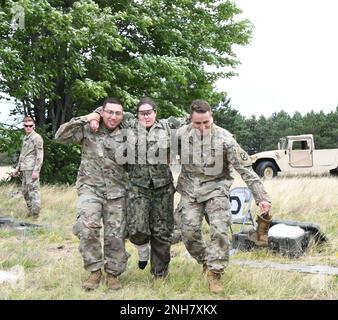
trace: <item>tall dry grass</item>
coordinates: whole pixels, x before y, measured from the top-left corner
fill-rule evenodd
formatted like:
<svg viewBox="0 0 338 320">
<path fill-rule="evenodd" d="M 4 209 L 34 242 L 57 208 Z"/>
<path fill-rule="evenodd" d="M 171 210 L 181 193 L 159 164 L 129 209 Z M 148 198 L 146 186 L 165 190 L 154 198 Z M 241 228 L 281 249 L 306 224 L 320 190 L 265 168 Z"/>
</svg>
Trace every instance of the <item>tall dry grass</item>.
<svg viewBox="0 0 338 320">
<path fill-rule="evenodd" d="M 181 299 L 338 299 L 337 277 L 325 275 L 316 275 L 267 269 L 256 269 L 231 263 L 232 261 L 245 259 L 286 263 L 319 264 L 338 266 L 337 258 L 338 200 L 338 179 L 326 177 L 318 178 L 278 178 L 264 183 L 272 198 L 274 217 L 278 218 L 319 224 L 329 239 L 328 243 L 320 248 L 314 248 L 298 259 L 290 259 L 274 254 L 267 249 L 250 252 L 239 252 L 230 257 L 230 263 L 222 279 L 224 290 L 220 295 L 210 294 L 206 281 L 201 275 L 201 266 L 188 256 L 182 243 L 172 246 L 172 260 L 170 266 L 170 278 L 160 283 L 154 282 L 149 272 L 149 265 L 144 271 L 137 269 L 137 253 L 134 247 L 127 241 L 127 250 L 131 255 L 126 272 L 120 277 L 124 289 L 110 293 L 104 285 L 94 292 L 88 293 L 81 290 L 81 284 L 87 275 L 82 266 L 82 260 L 77 248 L 78 240 L 72 235 L 71 228 L 76 218 L 76 191 L 74 187 L 47 186 L 42 187 L 42 208 L 41 217 L 38 222 L 45 227 L 40 230 L 23 233 L 0 229 L 0 270 L 7 270 L 16 265 L 23 266 L 25 271 L 25 284 L 23 289 L 1 284 L 0 299 Z M 0 216 L 12 216 L 25 221 L 26 208 L 22 195 L 15 185 L 0 187 Z M 238 186 L 244 184 L 237 178 L 234 185 Z"/>
</svg>

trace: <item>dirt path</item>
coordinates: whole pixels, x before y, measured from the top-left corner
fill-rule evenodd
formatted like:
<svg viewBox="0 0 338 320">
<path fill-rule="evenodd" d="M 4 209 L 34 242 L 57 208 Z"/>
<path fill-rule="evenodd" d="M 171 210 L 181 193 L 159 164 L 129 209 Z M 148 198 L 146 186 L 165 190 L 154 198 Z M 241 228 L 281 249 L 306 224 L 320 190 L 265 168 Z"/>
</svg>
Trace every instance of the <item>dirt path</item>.
<svg viewBox="0 0 338 320">
<path fill-rule="evenodd" d="M 237 264 L 241 266 L 247 266 L 255 268 L 272 269 L 300 272 L 304 273 L 321 274 L 334 275 L 338 275 L 338 268 L 333 266 L 323 265 L 313 265 L 295 264 L 283 263 L 263 262 L 253 261 L 245 260 L 247 261 L 241 260 L 233 260 L 232 263 Z"/>
</svg>

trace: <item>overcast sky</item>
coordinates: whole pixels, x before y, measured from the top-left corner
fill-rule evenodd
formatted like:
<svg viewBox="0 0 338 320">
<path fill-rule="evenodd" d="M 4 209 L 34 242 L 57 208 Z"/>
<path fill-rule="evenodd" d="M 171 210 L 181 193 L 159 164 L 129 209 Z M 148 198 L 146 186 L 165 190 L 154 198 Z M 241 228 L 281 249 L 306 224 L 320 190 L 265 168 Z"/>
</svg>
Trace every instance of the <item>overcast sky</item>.
<svg viewBox="0 0 338 320">
<path fill-rule="evenodd" d="M 291 114 L 298 110 L 303 114 L 312 110 L 317 112 L 321 110 L 327 113 L 335 109 L 338 103 L 338 0 L 234 0 L 243 11 L 242 16 L 249 19 L 255 27 L 250 45 L 243 47 L 236 47 L 235 52 L 242 63 L 235 70 L 240 76 L 225 80 L 218 80 L 218 88 L 226 91 L 231 99 L 232 107 L 238 110 L 242 115 L 247 116 L 263 114 L 267 116 L 282 109 Z M 0 122 L 4 122 L 7 118 L 8 111 L 4 104 L 0 102 Z"/>
<path fill-rule="evenodd" d="M 11 109 L 15 107 L 16 106 L 12 103 L 8 103 L 6 100 L 0 100 L 0 123 L 4 123 L 11 124 L 14 122 L 9 118 L 9 113 Z M 7 97 L 9 96 L 2 93 L 0 93 L 1 96 L 5 96 Z"/>
<path fill-rule="evenodd" d="M 335 109 L 338 103 L 338 0 L 236 0 L 237 5 L 243 10 L 242 16 L 249 19 L 255 27 L 250 45 L 243 47 L 236 47 L 235 52 L 242 64 L 235 69 L 239 76 L 226 80 L 218 80 L 218 88 L 227 92 L 231 100 L 232 107 L 240 111 L 242 115 L 246 116 L 263 114 L 267 116 L 274 112 L 284 110 L 290 114 L 297 110 L 303 114 L 312 110 L 317 112 L 321 110 L 327 113 Z"/>
</svg>

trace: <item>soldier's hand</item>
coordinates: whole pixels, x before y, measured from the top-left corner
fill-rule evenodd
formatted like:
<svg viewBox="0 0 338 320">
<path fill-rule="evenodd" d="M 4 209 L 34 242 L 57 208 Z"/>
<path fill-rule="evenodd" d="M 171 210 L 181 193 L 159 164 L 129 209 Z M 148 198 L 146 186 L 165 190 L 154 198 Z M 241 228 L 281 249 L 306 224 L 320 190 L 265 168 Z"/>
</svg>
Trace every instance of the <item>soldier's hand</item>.
<svg viewBox="0 0 338 320">
<path fill-rule="evenodd" d="M 9 174 L 13 177 L 15 177 L 19 176 L 20 172 L 20 171 L 16 169 L 11 173 Z"/>
<path fill-rule="evenodd" d="M 258 205 L 261 211 L 261 213 L 263 216 L 267 214 L 267 212 L 268 214 L 271 208 L 271 203 L 267 201 L 261 201 Z"/>
<path fill-rule="evenodd" d="M 90 129 L 94 132 L 98 131 L 100 119 L 100 114 L 95 112 L 88 115 L 87 114 L 87 119 L 89 122 Z"/>
<path fill-rule="evenodd" d="M 89 126 L 90 124 L 90 128 L 93 132 L 97 132 L 99 127 L 99 121 L 95 120 L 91 120 Z"/>
<path fill-rule="evenodd" d="M 39 175 L 39 172 L 35 171 L 33 171 L 32 173 L 32 177 L 31 175 L 33 181 L 37 179 L 38 179 Z"/>
</svg>

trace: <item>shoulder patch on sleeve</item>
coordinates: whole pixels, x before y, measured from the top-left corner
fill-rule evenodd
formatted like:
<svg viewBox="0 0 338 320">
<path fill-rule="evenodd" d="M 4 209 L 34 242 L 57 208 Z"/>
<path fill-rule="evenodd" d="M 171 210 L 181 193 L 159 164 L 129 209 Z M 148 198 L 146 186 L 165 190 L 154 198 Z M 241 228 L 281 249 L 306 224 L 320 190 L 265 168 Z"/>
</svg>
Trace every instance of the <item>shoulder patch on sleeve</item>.
<svg viewBox="0 0 338 320">
<path fill-rule="evenodd" d="M 246 152 L 242 152 L 241 154 L 240 152 L 240 156 L 243 161 L 247 161 L 248 160 L 248 156 Z"/>
<path fill-rule="evenodd" d="M 252 162 L 250 156 L 238 145 L 237 144 L 236 150 L 238 157 L 241 163 L 244 167 L 251 166 L 252 164 Z"/>
</svg>

